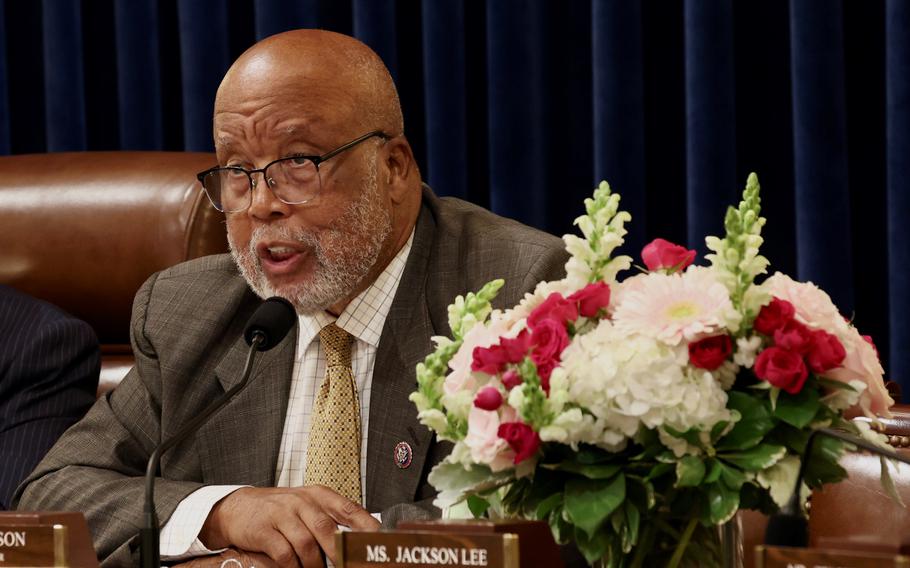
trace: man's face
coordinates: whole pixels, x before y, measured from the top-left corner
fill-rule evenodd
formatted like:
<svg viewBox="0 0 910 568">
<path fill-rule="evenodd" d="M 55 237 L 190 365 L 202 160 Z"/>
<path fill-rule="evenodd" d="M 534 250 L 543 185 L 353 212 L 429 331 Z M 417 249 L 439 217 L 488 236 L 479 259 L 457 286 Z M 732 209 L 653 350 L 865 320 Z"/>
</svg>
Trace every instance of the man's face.
<svg viewBox="0 0 910 568">
<path fill-rule="evenodd" d="M 348 300 L 372 278 L 392 229 L 391 203 L 379 186 L 378 167 L 381 138 L 368 140 L 320 165 L 321 192 L 305 204 L 289 205 L 281 202 L 256 173 L 251 207 L 245 211 L 226 214 L 228 239 L 234 260 L 252 289 L 263 298 L 276 295 L 289 299 L 301 313 L 311 313 L 335 306 Z M 325 96 L 303 97 L 275 95 L 219 105 L 214 120 L 217 154 L 220 165 L 236 165 L 249 169 L 261 168 L 274 159 L 295 155 L 321 155 L 363 134 L 337 113 Z"/>
</svg>

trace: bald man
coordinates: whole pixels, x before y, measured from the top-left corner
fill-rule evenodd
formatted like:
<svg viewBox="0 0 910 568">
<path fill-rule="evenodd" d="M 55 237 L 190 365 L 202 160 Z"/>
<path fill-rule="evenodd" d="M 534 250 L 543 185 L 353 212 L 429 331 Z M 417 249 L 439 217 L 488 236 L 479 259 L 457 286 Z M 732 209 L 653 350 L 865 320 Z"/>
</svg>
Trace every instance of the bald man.
<svg viewBox="0 0 910 568">
<path fill-rule="evenodd" d="M 561 277 L 567 257 L 560 240 L 459 200 L 438 198 L 424 185 L 406 137 L 396 89 L 379 57 L 356 39 L 326 31 L 298 30 L 265 39 L 245 52 L 228 71 L 217 93 L 213 125 L 218 165 L 198 175 L 214 207 L 225 212 L 231 254 L 193 260 L 152 276 L 136 296 L 131 327 L 136 365 L 119 388 L 95 405 L 86 418 L 67 432 L 20 490 L 19 508 L 84 511 L 105 566 L 135 563 L 146 463 L 155 446 L 237 381 L 248 349 L 240 337 L 245 322 L 263 298 L 276 295 L 289 299 L 298 311 L 299 324 L 280 345 L 262 355 L 247 388 L 193 437 L 163 455 L 155 503 L 162 522 L 161 546 L 164 557 L 204 564 L 239 555 L 243 562 L 310 567 L 335 558 L 333 534 L 338 524 L 368 531 L 380 525 L 374 514 L 405 503 L 428 503 L 434 495 L 426 474 L 447 452 L 418 421 L 408 395 L 415 387 L 414 366 L 432 351 L 431 335 L 450 335 L 446 307 L 454 298 L 501 276 L 507 282 L 498 299 L 499 306 L 514 304 L 540 280 Z"/>
</svg>

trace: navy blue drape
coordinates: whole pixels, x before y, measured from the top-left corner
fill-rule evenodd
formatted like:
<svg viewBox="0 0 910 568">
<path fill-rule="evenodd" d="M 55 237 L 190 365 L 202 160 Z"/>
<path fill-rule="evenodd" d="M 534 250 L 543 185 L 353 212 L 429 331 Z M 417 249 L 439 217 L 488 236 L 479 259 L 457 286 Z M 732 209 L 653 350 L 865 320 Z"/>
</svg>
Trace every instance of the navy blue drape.
<svg viewBox="0 0 910 568">
<path fill-rule="evenodd" d="M 556 3 L 543 0 L 192 0 L 47 0 L 28 2 L 0 2 L 0 154 L 47 151 L 128 149 L 211 150 L 211 110 L 217 85 L 231 61 L 258 39 L 295 27 L 320 27 L 358 36 L 385 59 L 400 89 L 407 133 L 424 176 L 440 194 L 460 196 L 556 234 L 567 232 L 596 181 L 608 179 L 634 217 L 624 252 L 635 255 L 648 240 L 660 236 L 704 250 L 703 236 L 721 231 L 725 207 L 734 202 L 750 170 L 760 173 L 767 222 L 765 251 L 773 268 L 821 285 L 864 333 L 872 334 L 893 378 L 910 390 L 910 295 L 910 126 L 910 9 L 904 0 L 872 0 L 860 3 L 827 0 L 572 0 Z"/>
</svg>

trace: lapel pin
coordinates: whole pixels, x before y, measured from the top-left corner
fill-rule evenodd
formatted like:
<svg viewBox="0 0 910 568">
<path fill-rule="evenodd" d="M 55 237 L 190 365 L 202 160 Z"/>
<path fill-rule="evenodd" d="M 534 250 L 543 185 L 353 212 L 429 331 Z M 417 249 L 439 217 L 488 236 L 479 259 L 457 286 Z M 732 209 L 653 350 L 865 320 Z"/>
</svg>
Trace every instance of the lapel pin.
<svg viewBox="0 0 910 568">
<path fill-rule="evenodd" d="M 395 446 L 394 453 L 394 461 L 398 468 L 403 469 L 407 468 L 411 465 L 413 454 L 411 446 L 406 442 L 402 441 Z"/>
</svg>

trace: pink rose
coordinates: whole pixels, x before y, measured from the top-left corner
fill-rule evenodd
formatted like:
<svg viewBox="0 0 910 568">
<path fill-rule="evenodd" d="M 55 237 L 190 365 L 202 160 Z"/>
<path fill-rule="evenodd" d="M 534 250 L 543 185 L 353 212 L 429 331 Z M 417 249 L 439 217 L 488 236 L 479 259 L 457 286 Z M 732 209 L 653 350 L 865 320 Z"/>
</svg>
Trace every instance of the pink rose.
<svg viewBox="0 0 910 568">
<path fill-rule="evenodd" d="M 504 387 L 508 390 L 510 390 L 518 385 L 522 384 L 523 380 L 520 374 L 514 369 L 508 369 L 502 376 L 501 380 Z"/>
<path fill-rule="evenodd" d="M 506 441 L 515 453 L 514 462 L 516 465 L 525 460 L 533 456 L 537 451 L 540 445 L 540 439 L 537 433 L 529 426 L 521 422 L 509 422 L 500 424 L 498 431 L 498 436 Z"/>
<path fill-rule="evenodd" d="M 575 292 L 566 299 L 569 301 L 578 303 L 578 310 L 581 316 L 590 318 L 596 316 L 601 309 L 605 308 L 609 305 L 611 292 L 609 285 L 603 282 L 599 281 L 588 285 L 584 288 Z"/>
<path fill-rule="evenodd" d="M 499 429 L 502 421 L 512 421 L 516 419 L 517 415 L 511 407 L 505 406 L 501 412 L 502 416 L 494 411 L 488 411 L 472 406 L 468 414 L 468 432 L 464 440 L 465 445 L 469 448 L 472 460 L 478 463 L 488 465 L 494 472 L 501 471 L 510 467 L 514 464 L 515 454 L 511 449 L 506 441 L 499 436 Z"/>
<path fill-rule="evenodd" d="M 711 371 L 717 369 L 732 354 L 732 343 L 729 335 L 722 335 L 706 338 L 689 344 L 688 348 L 689 352 L 690 363 L 695 367 Z"/>
<path fill-rule="evenodd" d="M 806 357 L 806 361 L 811 371 L 816 374 L 821 374 L 841 365 L 846 356 L 846 352 L 843 346 L 837 337 L 822 330 L 817 330 L 812 333 L 812 340 L 809 352 Z"/>
<path fill-rule="evenodd" d="M 503 399 L 501 394 L 497 388 L 488 386 L 480 389 L 474 399 L 473 404 L 476 407 L 488 411 L 495 411 L 501 406 Z"/>
<path fill-rule="evenodd" d="M 840 338 L 847 355 L 840 366 L 823 373 L 824 377 L 848 383 L 852 380 L 860 380 L 867 386 L 861 396 L 858 404 L 859 408 L 846 413 L 854 416 L 858 411 L 870 417 L 877 415 L 888 417 L 892 416 L 888 409 L 895 403 L 884 386 L 883 376 L 884 372 L 874 347 L 864 340 L 855 328 L 851 326 L 846 336 Z"/>
<path fill-rule="evenodd" d="M 804 355 L 811 349 L 813 341 L 813 332 L 804 325 L 794 319 L 790 319 L 781 326 L 776 329 L 773 334 L 775 345 L 795 352 Z"/>
<path fill-rule="evenodd" d="M 768 336 L 772 336 L 776 330 L 782 327 L 786 323 L 794 318 L 795 310 L 793 304 L 785 300 L 774 297 L 769 304 L 762 307 L 754 322 L 754 329 L 761 334 Z"/>
<path fill-rule="evenodd" d="M 756 359 L 754 369 L 756 376 L 791 394 L 796 394 L 800 392 L 808 376 L 808 371 L 802 358 L 799 354 L 779 347 L 769 347 L 760 353 Z"/>
<path fill-rule="evenodd" d="M 663 239 L 659 238 L 654 240 L 643 248 L 641 255 L 642 259 L 649 271 L 666 270 L 681 271 L 693 263 L 696 255 L 696 251 L 687 249 L 683 246 L 677 245 Z"/>
<path fill-rule="evenodd" d="M 530 313 L 527 319 L 527 325 L 532 331 L 543 321 L 550 320 L 554 321 L 564 326 L 566 322 L 575 321 L 578 317 L 578 310 L 575 303 L 569 301 L 557 292 L 553 292 L 539 305 Z"/>
<path fill-rule="evenodd" d="M 561 353 L 568 346 L 570 341 L 564 325 L 551 320 L 542 320 L 533 331 L 532 336 L 533 350 L 531 354 L 531 359 L 536 365 L 544 390 L 549 393 L 549 378 L 552 371 L 560 362 Z"/>
</svg>

